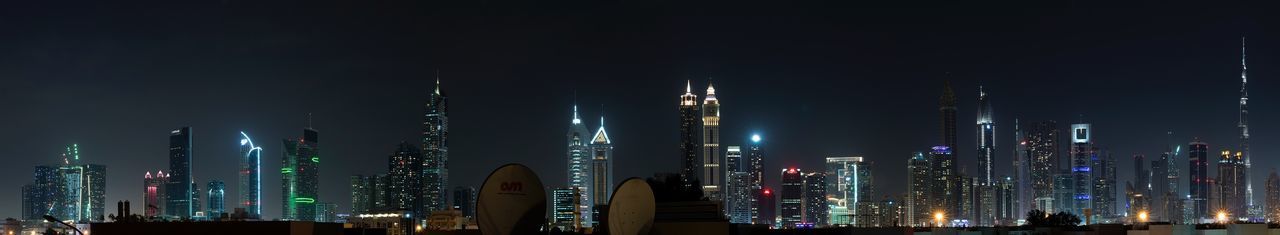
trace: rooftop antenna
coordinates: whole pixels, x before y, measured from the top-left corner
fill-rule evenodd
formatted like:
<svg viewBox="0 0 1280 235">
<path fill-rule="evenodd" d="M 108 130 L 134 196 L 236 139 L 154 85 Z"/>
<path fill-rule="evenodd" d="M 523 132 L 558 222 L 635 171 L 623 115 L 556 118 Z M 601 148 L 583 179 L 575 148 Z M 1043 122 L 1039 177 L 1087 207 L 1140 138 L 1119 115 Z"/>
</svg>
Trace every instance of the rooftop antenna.
<svg viewBox="0 0 1280 235">
<path fill-rule="evenodd" d="M 307 115 L 307 128 L 312 128 L 312 113 L 309 112 Z"/>
</svg>

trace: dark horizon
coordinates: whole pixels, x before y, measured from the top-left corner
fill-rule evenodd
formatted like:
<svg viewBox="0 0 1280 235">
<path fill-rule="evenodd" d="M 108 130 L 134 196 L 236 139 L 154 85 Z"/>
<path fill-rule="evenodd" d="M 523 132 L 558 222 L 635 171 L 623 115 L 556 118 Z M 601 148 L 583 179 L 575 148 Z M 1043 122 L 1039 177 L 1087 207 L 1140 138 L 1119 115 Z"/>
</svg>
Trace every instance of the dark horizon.
<svg viewBox="0 0 1280 235">
<path fill-rule="evenodd" d="M 1096 143 L 1116 155 L 1119 191 L 1132 176 L 1131 153 L 1155 156 L 1168 144 L 1164 132 L 1172 130 L 1180 144 L 1201 136 L 1211 150 L 1236 147 L 1240 75 L 1240 39 L 1247 36 L 1255 202 L 1260 204 L 1266 175 L 1280 165 L 1270 144 L 1280 141 L 1280 126 L 1269 122 L 1280 116 L 1277 75 L 1280 35 L 1265 29 L 1276 21 L 1263 7 L 1217 6 L 1190 9 L 1060 8 L 1053 6 L 972 6 L 956 9 L 802 5 L 736 7 L 618 2 L 571 5 L 442 4 L 410 2 L 308 2 L 301 5 L 230 1 L 140 4 L 84 3 L 70 6 L 28 1 L 0 11 L 0 29 L 11 34 L 0 38 L 0 106 L 8 110 L 0 119 L 0 158 L 10 159 L 0 172 L 0 185 L 11 192 L 0 195 L 0 217 L 20 217 L 20 186 L 31 181 L 33 166 L 56 163 L 64 145 L 79 144 L 84 162 L 107 165 L 107 213 L 113 213 L 116 200 L 129 200 L 140 213 L 143 172 L 167 169 L 167 131 L 192 126 L 193 174 L 201 190 L 210 179 L 234 182 L 240 130 L 263 145 L 263 218 L 279 218 L 280 174 L 281 140 L 301 135 L 309 113 L 320 137 L 320 201 L 337 203 L 340 211 L 350 210 L 349 175 L 386 173 L 388 157 L 400 141 L 420 142 L 424 106 L 438 75 L 450 100 L 450 186 L 479 186 L 485 174 L 504 163 L 522 163 L 534 169 L 548 187 L 564 186 L 565 137 L 575 102 L 589 129 L 596 129 L 603 114 L 615 148 L 616 180 L 678 171 L 678 99 L 689 79 L 701 99 L 710 80 L 722 105 L 722 146 L 746 145 L 750 133 L 764 136 L 767 185 L 776 187 L 781 168 L 821 169 L 822 157 L 863 156 L 875 162 L 876 194 L 895 196 L 905 191 L 906 159 L 939 143 L 938 102 L 944 80 L 951 82 L 958 99 L 958 159 L 975 175 L 977 91 L 981 85 L 990 96 L 996 123 L 996 174 L 1011 174 L 1013 121 L 1057 120 L 1062 130 L 1081 119 L 1093 124 Z M 236 195 L 235 185 L 229 185 L 226 195 Z"/>
</svg>

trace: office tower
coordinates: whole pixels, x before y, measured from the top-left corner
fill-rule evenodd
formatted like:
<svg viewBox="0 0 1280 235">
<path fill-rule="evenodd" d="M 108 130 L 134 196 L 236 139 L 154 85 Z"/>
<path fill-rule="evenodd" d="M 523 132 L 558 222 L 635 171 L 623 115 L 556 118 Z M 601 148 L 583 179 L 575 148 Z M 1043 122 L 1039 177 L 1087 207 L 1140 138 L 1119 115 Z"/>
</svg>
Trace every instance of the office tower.
<svg viewBox="0 0 1280 235">
<path fill-rule="evenodd" d="M 560 228 L 563 231 L 577 231 L 581 224 L 580 220 L 582 217 L 579 211 L 581 195 L 578 188 L 572 187 L 567 188 L 557 188 L 552 191 L 553 199 L 553 217 L 553 226 Z"/>
<path fill-rule="evenodd" d="M 828 214 L 827 196 L 826 187 L 827 183 L 825 181 L 827 177 L 823 172 L 811 172 L 804 174 L 803 208 L 804 214 L 802 222 L 808 226 L 817 227 L 825 227 L 829 219 Z"/>
<path fill-rule="evenodd" d="M 1053 211 L 1054 174 L 1058 173 L 1059 143 L 1059 130 L 1056 121 L 1043 121 L 1031 125 L 1025 129 L 1025 144 L 1028 152 L 1030 170 L 1029 174 L 1032 193 L 1030 197 L 1033 201 L 1032 208 L 1044 211 Z"/>
<path fill-rule="evenodd" d="M 1267 222 L 1273 222 L 1280 221 L 1280 175 L 1277 174 L 1274 168 L 1267 177 L 1265 189 L 1265 205 L 1266 209 L 1264 210 L 1265 216 Z"/>
<path fill-rule="evenodd" d="M 748 172 L 738 171 L 728 173 L 727 177 L 728 181 L 725 190 L 725 203 L 726 211 L 731 223 L 748 224 L 752 223 L 752 211 L 751 203 L 753 188 L 749 185 L 750 175 Z"/>
<path fill-rule="evenodd" d="M 992 110 L 988 100 L 987 93 L 979 86 L 977 130 L 978 128 L 978 164 L 981 172 L 982 184 L 989 185 L 994 180 L 992 162 L 995 158 L 995 134 Z"/>
<path fill-rule="evenodd" d="M 1076 191 L 1075 188 L 1076 184 L 1074 183 L 1075 177 L 1073 173 L 1070 169 L 1065 169 L 1058 171 L 1059 173 L 1054 175 L 1054 193 L 1053 200 L 1050 201 L 1052 204 L 1050 212 L 1054 213 L 1061 212 L 1065 212 L 1075 214 L 1078 216 L 1084 216 L 1081 214 L 1076 214 L 1077 210 L 1075 200 Z"/>
<path fill-rule="evenodd" d="M 1092 215 L 1094 218 L 1090 220 L 1095 223 L 1110 223 L 1118 212 L 1115 208 L 1116 166 L 1115 159 L 1109 151 L 1097 151 L 1095 147 L 1095 153 L 1093 156 L 1091 170 L 1093 174 L 1092 197 Z"/>
<path fill-rule="evenodd" d="M 35 166 L 32 183 L 23 187 L 24 192 L 23 205 L 24 209 L 23 214 L 24 220 L 29 220 L 42 221 L 44 215 L 52 215 L 56 217 L 65 217 L 69 214 L 66 201 L 68 185 L 67 181 L 56 166 Z"/>
<path fill-rule="evenodd" d="M 453 208 L 460 211 L 466 218 L 475 218 L 476 214 L 476 203 L 478 191 L 473 187 L 455 186 L 453 193 Z"/>
<path fill-rule="evenodd" d="M 592 201 L 592 180 L 593 176 L 592 169 L 592 154 L 589 145 L 591 140 L 587 129 L 578 115 L 577 105 L 574 105 L 570 126 L 566 136 L 567 147 L 566 156 L 568 187 L 577 189 L 577 192 L 581 194 L 578 201 L 579 211 L 577 215 L 584 217 L 578 221 L 582 223 L 581 227 L 590 227 L 591 221 L 590 215 L 591 207 L 594 203 Z"/>
<path fill-rule="evenodd" d="M 43 188 L 33 182 L 28 184 L 24 184 L 22 188 L 22 215 L 21 219 L 26 220 L 33 220 L 38 219 L 47 212 L 45 205 L 44 194 Z"/>
<path fill-rule="evenodd" d="M 613 188 L 613 146 L 609 137 L 604 127 L 604 118 L 602 115 L 600 121 L 600 126 L 593 136 L 590 146 L 592 156 L 591 160 L 592 168 L 590 171 L 592 176 L 591 182 L 592 198 L 593 206 L 608 204 Z"/>
<path fill-rule="evenodd" d="M 1074 192 L 1069 207 L 1073 209 L 1067 212 L 1080 216 L 1085 220 L 1085 209 L 1092 207 L 1092 191 L 1094 183 L 1091 170 L 1092 162 L 1096 157 L 1097 152 L 1093 145 L 1091 133 L 1092 129 L 1090 124 L 1072 124 L 1070 156 L 1070 173 L 1071 171 Z"/>
<path fill-rule="evenodd" d="M 723 196 L 720 190 L 723 176 L 721 166 L 720 148 L 719 144 L 720 140 L 719 123 L 720 119 L 719 104 L 715 96 L 715 89 L 709 83 L 706 96 L 702 106 L 702 174 L 701 181 L 704 194 L 713 201 L 720 200 Z"/>
<path fill-rule="evenodd" d="M 166 195 L 165 215 L 183 218 L 190 218 L 193 214 L 192 196 L 195 191 L 191 186 L 194 182 L 191 173 L 192 133 L 191 127 L 182 127 L 182 128 L 171 131 L 169 139 L 169 177 Z"/>
<path fill-rule="evenodd" d="M 728 175 L 734 172 L 748 172 L 747 169 L 746 163 L 742 157 L 742 150 L 740 146 L 726 146 L 725 156 L 725 160 L 723 166 L 724 174 Z"/>
<path fill-rule="evenodd" d="M 1141 191 L 1145 195 L 1149 190 L 1151 173 L 1146 166 L 1146 162 L 1145 155 L 1137 153 L 1132 155 L 1133 161 L 1134 170 L 1133 172 L 1134 176 L 1134 180 L 1132 184 L 1135 186 L 1135 190 Z"/>
<path fill-rule="evenodd" d="M 448 98 L 441 90 L 440 82 L 437 74 L 436 86 L 434 92 L 430 95 L 425 114 L 423 125 L 423 134 L 421 155 L 423 159 L 422 176 L 424 195 L 422 201 L 425 212 L 447 209 L 446 203 L 448 196 L 447 192 L 449 181 L 448 126 Z M 426 213 L 420 217 L 425 218 Z"/>
<path fill-rule="evenodd" d="M 1193 218 L 1214 218 L 1209 214 L 1207 202 L 1210 191 L 1207 175 L 1208 145 L 1197 138 L 1189 144 L 1188 158 L 1190 162 L 1189 174 L 1190 180 L 1190 198 L 1193 204 L 1190 205 Z"/>
<path fill-rule="evenodd" d="M 1025 214 L 1018 210 L 1018 203 L 1017 182 L 1010 176 L 998 177 L 999 180 L 994 184 L 994 189 L 996 201 L 995 218 L 993 225 L 998 226 L 1012 226 L 1016 225 L 1014 222 L 1023 217 Z"/>
<path fill-rule="evenodd" d="M 827 197 L 834 200 L 831 206 L 843 205 L 843 210 L 834 210 L 829 217 L 835 220 L 843 216 L 849 216 L 851 223 L 862 225 L 854 215 L 866 214 L 858 210 L 860 203 L 874 203 L 873 180 L 870 169 L 872 165 L 861 157 L 827 157 L 826 162 L 826 185 Z M 850 214 L 841 214 L 837 212 L 847 212 Z"/>
<path fill-rule="evenodd" d="M 697 158 L 698 144 L 696 141 L 696 134 L 698 123 L 698 113 L 697 96 L 691 92 L 691 82 L 687 82 L 686 93 L 680 96 L 681 101 L 679 106 L 680 116 L 680 133 L 681 169 L 680 173 L 685 187 L 692 188 L 696 177 L 697 167 L 696 162 Z"/>
<path fill-rule="evenodd" d="M 747 149 L 746 170 L 749 174 L 748 179 L 748 185 L 752 188 L 750 205 L 751 209 L 751 217 L 754 224 L 767 224 L 771 225 L 775 222 L 773 216 L 765 217 L 761 216 L 763 206 L 762 197 L 764 196 L 763 189 L 764 170 L 763 161 L 764 154 L 761 147 L 761 143 L 762 139 L 760 135 L 755 134 L 750 137 L 750 144 Z"/>
<path fill-rule="evenodd" d="M 1016 217 L 1021 217 L 1021 214 L 1031 210 L 1033 203 L 1032 191 L 1031 168 L 1030 164 L 1032 155 L 1028 143 L 1028 139 L 1023 130 L 1019 120 L 1015 118 L 1014 129 L 1014 150 L 1013 169 L 1014 173 L 1012 177 L 1014 184 L 1014 202 L 1015 206 L 1012 210 Z"/>
<path fill-rule="evenodd" d="M 161 171 L 157 171 L 154 176 L 148 171 L 144 176 L 144 212 L 146 217 L 161 216 L 164 209 L 167 190 L 166 188 L 169 175 Z"/>
<path fill-rule="evenodd" d="M 282 220 L 316 221 L 316 203 L 318 199 L 319 185 L 319 174 L 318 169 L 320 161 L 318 143 L 318 132 L 310 127 L 306 127 L 300 139 L 283 139 L 282 162 Z"/>
<path fill-rule="evenodd" d="M 778 218 L 777 209 L 778 209 L 777 204 L 778 201 L 773 190 L 769 188 L 765 187 L 755 191 L 759 194 L 754 198 L 758 198 L 756 206 L 755 204 L 758 213 L 754 214 L 757 217 L 755 223 L 766 225 L 770 227 L 777 227 Z"/>
<path fill-rule="evenodd" d="M 941 123 L 942 145 L 951 148 L 956 147 L 956 98 L 952 89 L 949 80 L 944 83 L 944 90 L 942 95 L 939 100 L 939 110 L 941 114 Z"/>
<path fill-rule="evenodd" d="M 406 142 L 401 142 L 393 153 L 388 157 L 387 191 L 381 192 L 387 194 L 388 202 L 387 208 L 368 208 L 372 210 L 391 209 L 400 209 L 409 211 L 412 218 L 426 218 L 430 212 L 425 206 L 425 196 L 422 170 L 424 158 L 418 148 Z M 375 179 L 365 179 L 366 188 L 372 183 Z"/>
<path fill-rule="evenodd" d="M 1169 203 L 1166 201 L 1173 200 L 1182 200 L 1176 196 L 1172 198 L 1166 198 L 1166 195 L 1177 195 L 1170 191 L 1169 185 L 1168 170 L 1171 152 L 1163 152 L 1159 158 L 1151 162 L 1150 168 L 1151 176 L 1152 174 L 1149 193 L 1150 213 L 1150 221 L 1173 221 L 1166 216 L 1175 212 L 1169 211 L 1166 207 Z M 1180 211 L 1175 213 L 1181 215 Z"/>
<path fill-rule="evenodd" d="M 1125 193 L 1126 197 L 1126 215 L 1128 215 L 1129 223 L 1146 222 L 1152 221 L 1151 218 L 1149 203 L 1146 193 L 1142 186 L 1136 186 L 1131 182 L 1126 183 L 1126 189 Z M 1142 218 L 1145 214 L 1146 218 Z"/>
<path fill-rule="evenodd" d="M 781 180 L 781 194 L 779 207 L 781 227 L 786 228 L 796 228 L 797 225 L 804 222 L 803 203 L 804 205 L 804 175 L 799 169 L 795 168 L 782 169 Z"/>
<path fill-rule="evenodd" d="M 354 175 L 350 177 L 352 192 L 352 205 L 351 213 L 354 214 L 368 213 L 385 210 L 398 209 L 398 206 L 392 206 L 391 197 L 397 192 L 393 192 L 390 184 L 390 176 L 380 174 L 378 175 Z M 413 147 L 408 145 L 407 151 L 412 151 Z M 395 188 L 396 191 L 402 188 Z"/>
<path fill-rule="evenodd" d="M 206 216 L 213 218 L 217 218 L 221 214 L 226 212 L 225 207 L 225 182 L 218 180 L 211 180 L 207 186 L 207 200 L 208 206 Z"/>
<path fill-rule="evenodd" d="M 1248 216 L 1247 212 L 1248 204 L 1246 200 L 1245 173 L 1246 168 L 1242 152 L 1232 152 L 1224 149 L 1218 162 L 1218 176 L 1216 180 L 1217 185 L 1216 189 L 1220 190 L 1218 195 L 1219 207 L 1208 207 L 1214 209 L 1213 213 L 1221 212 L 1225 212 L 1233 218 L 1243 218 Z"/>
<path fill-rule="evenodd" d="M 975 177 L 969 177 L 963 173 L 959 175 L 958 187 L 959 191 L 957 213 L 954 213 L 953 219 L 967 220 L 966 226 L 981 226 L 978 215 L 980 210 L 977 208 L 980 195 L 978 195 L 978 186 L 977 181 L 980 180 Z"/>
<path fill-rule="evenodd" d="M 80 223 L 105 221 L 105 183 L 106 167 L 102 165 L 81 163 L 78 144 L 73 144 L 66 147 L 63 157 L 63 165 L 58 166 L 58 173 L 66 184 L 61 204 L 65 206 L 64 214 L 57 217 L 65 220 L 73 220 Z"/>
<path fill-rule="evenodd" d="M 205 214 L 205 211 L 202 206 L 200 192 L 202 192 L 197 183 L 193 183 L 196 181 L 193 177 L 193 181 L 192 187 L 191 185 L 193 195 L 192 196 L 192 208 L 194 216 L 192 217 Z"/>
<path fill-rule="evenodd" d="M 1247 89 L 1247 72 L 1245 43 L 1245 39 L 1243 36 L 1241 39 L 1242 44 L 1241 65 L 1241 82 L 1239 110 L 1239 119 L 1238 126 L 1240 130 L 1240 140 L 1239 151 L 1243 154 L 1244 168 L 1242 174 L 1244 179 L 1245 191 L 1245 200 L 1248 209 L 1252 210 L 1256 207 L 1254 203 L 1253 196 L 1251 172 L 1251 155 L 1248 125 L 1248 108 L 1247 104 L 1248 98 Z M 1256 213 L 1249 213 L 1251 217 L 1257 217 Z"/>
<path fill-rule="evenodd" d="M 914 226 L 927 226 L 933 218 L 931 216 L 935 211 L 934 203 L 931 199 L 932 195 L 930 190 L 934 180 L 932 176 L 931 164 L 928 158 L 921 152 L 915 152 L 908 161 L 907 166 L 907 182 L 906 209 L 907 213 L 906 220 L 907 225 Z"/>
<path fill-rule="evenodd" d="M 337 221 L 337 204 L 334 203 L 320 202 L 315 203 L 316 208 L 314 209 L 315 213 L 314 217 L 316 222 L 324 222 L 331 223 Z"/>
<path fill-rule="evenodd" d="M 238 205 L 235 207 L 243 208 L 249 219 L 260 219 L 261 213 L 261 156 L 262 148 L 256 145 L 246 133 L 240 132 L 241 136 L 239 149 L 240 167 L 238 174 Z"/>
<path fill-rule="evenodd" d="M 964 215 L 961 200 L 962 200 L 961 179 L 957 170 L 957 165 L 956 158 L 951 148 L 944 146 L 933 146 L 930 153 L 929 168 L 931 181 L 929 189 L 930 196 L 928 200 L 931 204 L 929 211 L 936 213 L 940 212 L 952 218 Z"/>
</svg>

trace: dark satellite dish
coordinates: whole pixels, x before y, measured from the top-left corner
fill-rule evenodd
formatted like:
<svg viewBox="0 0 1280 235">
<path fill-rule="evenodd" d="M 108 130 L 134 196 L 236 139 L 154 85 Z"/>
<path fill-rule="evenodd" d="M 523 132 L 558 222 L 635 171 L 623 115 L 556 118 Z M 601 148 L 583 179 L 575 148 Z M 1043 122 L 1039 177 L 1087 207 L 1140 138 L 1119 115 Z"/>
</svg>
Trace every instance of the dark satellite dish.
<svg viewBox="0 0 1280 235">
<path fill-rule="evenodd" d="M 649 233 L 654 221 L 656 206 L 654 193 L 647 182 L 640 178 L 634 177 L 623 181 L 620 185 L 616 187 L 609 202 L 608 219 L 608 226 L 609 234 L 614 235 L 641 235 Z"/>
<path fill-rule="evenodd" d="M 477 224 L 483 234 L 503 235 L 518 234 L 536 234 L 539 228 L 545 220 L 547 202 L 544 188 L 538 176 L 528 167 L 518 164 L 507 164 L 496 169 L 485 180 L 477 196 Z"/>
</svg>

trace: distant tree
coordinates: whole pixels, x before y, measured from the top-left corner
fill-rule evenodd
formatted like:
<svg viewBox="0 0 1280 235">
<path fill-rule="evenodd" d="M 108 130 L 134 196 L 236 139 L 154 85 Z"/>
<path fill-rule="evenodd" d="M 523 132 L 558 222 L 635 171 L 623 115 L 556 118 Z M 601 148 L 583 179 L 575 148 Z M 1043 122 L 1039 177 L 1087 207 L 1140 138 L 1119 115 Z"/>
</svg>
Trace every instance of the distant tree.
<svg viewBox="0 0 1280 235">
<path fill-rule="evenodd" d="M 1081 221 L 1079 217 L 1073 214 L 1063 212 L 1059 212 L 1055 214 L 1049 214 L 1040 210 L 1032 210 L 1027 213 L 1026 222 L 1027 220 L 1027 226 L 1034 227 L 1070 227 L 1077 226 Z"/>
</svg>

